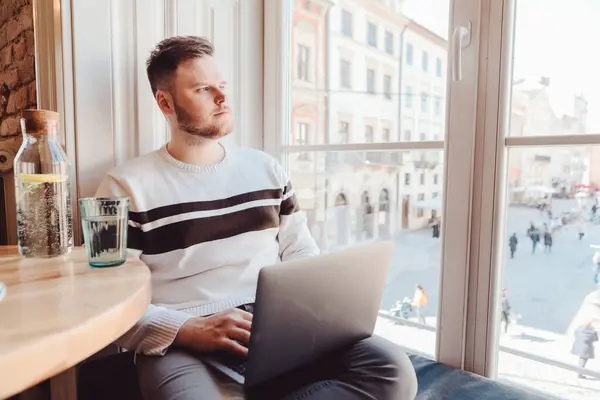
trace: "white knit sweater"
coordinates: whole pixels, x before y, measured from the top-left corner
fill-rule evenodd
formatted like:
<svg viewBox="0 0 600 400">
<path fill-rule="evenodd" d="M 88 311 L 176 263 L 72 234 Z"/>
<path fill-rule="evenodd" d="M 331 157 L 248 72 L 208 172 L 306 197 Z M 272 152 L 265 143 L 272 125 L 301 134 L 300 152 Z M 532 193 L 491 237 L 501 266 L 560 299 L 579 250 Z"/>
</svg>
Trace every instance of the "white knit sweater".
<svg viewBox="0 0 600 400">
<path fill-rule="evenodd" d="M 261 267 L 296 258 L 317 255 L 319 251 L 307 227 L 303 213 L 299 213 L 296 197 L 284 170 L 275 159 L 257 150 L 226 147 L 223 161 L 214 165 L 194 165 L 182 163 L 171 156 L 164 148 L 130 161 L 111 170 L 101 184 L 95 196 L 129 196 L 131 200 L 129 218 L 128 247 L 142 252 L 140 258 L 151 268 L 152 284 L 152 304 L 139 322 L 116 342 L 120 347 L 150 355 L 162 355 L 172 343 L 179 329 L 189 317 L 207 315 L 254 301 L 258 274 Z"/>
</svg>

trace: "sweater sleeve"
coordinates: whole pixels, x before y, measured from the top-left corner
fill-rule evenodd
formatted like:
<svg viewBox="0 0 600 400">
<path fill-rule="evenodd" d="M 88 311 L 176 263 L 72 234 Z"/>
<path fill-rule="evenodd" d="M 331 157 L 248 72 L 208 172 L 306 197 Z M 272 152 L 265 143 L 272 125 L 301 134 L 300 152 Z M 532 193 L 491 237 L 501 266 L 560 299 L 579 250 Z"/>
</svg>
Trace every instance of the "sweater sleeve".
<svg viewBox="0 0 600 400">
<path fill-rule="evenodd" d="M 127 332 L 115 341 L 117 345 L 131 351 L 148 355 L 164 355 L 173 342 L 180 328 L 192 315 L 180 311 L 149 305 L 148 309 L 139 321 Z M 107 175 L 96 192 L 96 197 L 121 197 L 128 196 L 133 204 L 134 199 L 127 189 L 113 177 Z M 142 248 L 137 234 L 142 232 L 135 232 L 140 228 L 133 227 L 130 223 L 128 233 L 128 248 L 139 256 Z"/>
<path fill-rule="evenodd" d="M 278 164 L 277 166 L 283 188 L 283 197 L 280 209 L 280 223 L 278 236 L 279 246 L 279 255 L 282 261 L 319 255 L 320 251 L 308 228 L 305 215 L 300 210 L 298 202 L 290 181 L 282 167 Z"/>
</svg>

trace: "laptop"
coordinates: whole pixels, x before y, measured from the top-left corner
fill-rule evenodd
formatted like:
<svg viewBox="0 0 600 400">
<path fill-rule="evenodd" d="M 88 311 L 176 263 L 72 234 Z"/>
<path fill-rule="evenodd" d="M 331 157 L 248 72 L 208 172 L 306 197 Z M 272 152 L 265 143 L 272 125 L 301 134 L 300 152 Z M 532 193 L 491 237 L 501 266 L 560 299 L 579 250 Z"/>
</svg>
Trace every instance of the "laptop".
<svg viewBox="0 0 600 400">
<path fill-rule="evenodd" d="M 203 361 L 248 388 L 264 382 L 311 362 L 329 353 L 353 344 L 372 335 L 380 306 L 393 247 L 392 242 L 388 241 L 356 247 L 338 252 L 276 264 L 262 268 L 259 274 L 248 357 L 221 353 L 202 355 Z"/>
</svg>

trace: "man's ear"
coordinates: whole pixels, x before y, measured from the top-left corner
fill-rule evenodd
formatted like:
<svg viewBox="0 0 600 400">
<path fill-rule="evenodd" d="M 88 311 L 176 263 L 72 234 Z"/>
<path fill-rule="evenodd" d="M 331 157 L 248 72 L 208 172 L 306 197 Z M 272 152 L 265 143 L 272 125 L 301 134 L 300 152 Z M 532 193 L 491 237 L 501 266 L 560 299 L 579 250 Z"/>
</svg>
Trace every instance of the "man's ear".
<svg viewBox="0 0 600 400">
<path fill-rule="evenodd" d="M 170 115 L 174 114 L 174 109 L 173 100 L 171 94 L 167 91 L 161 90 L 157 90 L 155 97 L 157 103 L 160 110 L 166 115 Z"/>
</svg>

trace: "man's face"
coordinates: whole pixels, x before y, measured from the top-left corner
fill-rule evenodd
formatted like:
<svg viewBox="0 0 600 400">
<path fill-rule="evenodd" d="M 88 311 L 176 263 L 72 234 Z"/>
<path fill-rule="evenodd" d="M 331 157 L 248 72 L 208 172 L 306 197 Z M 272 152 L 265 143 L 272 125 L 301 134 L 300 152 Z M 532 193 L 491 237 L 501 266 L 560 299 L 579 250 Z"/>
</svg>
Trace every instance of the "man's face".
<svg viewBox="0 0 600 400">
<path fill-rule="evenodd" d="M 171 83 L 171 92 L 175 117 L 180 129 L 192 135 L 209 139 L 217 139 L 230 133 L 233 128 L 233 122 L 230 110 L 224 93 L 226 84 L 218 72 L 212 57 L 206 57 L 191 59 L 183 62 L 178 66 Z"/>
</svg>

